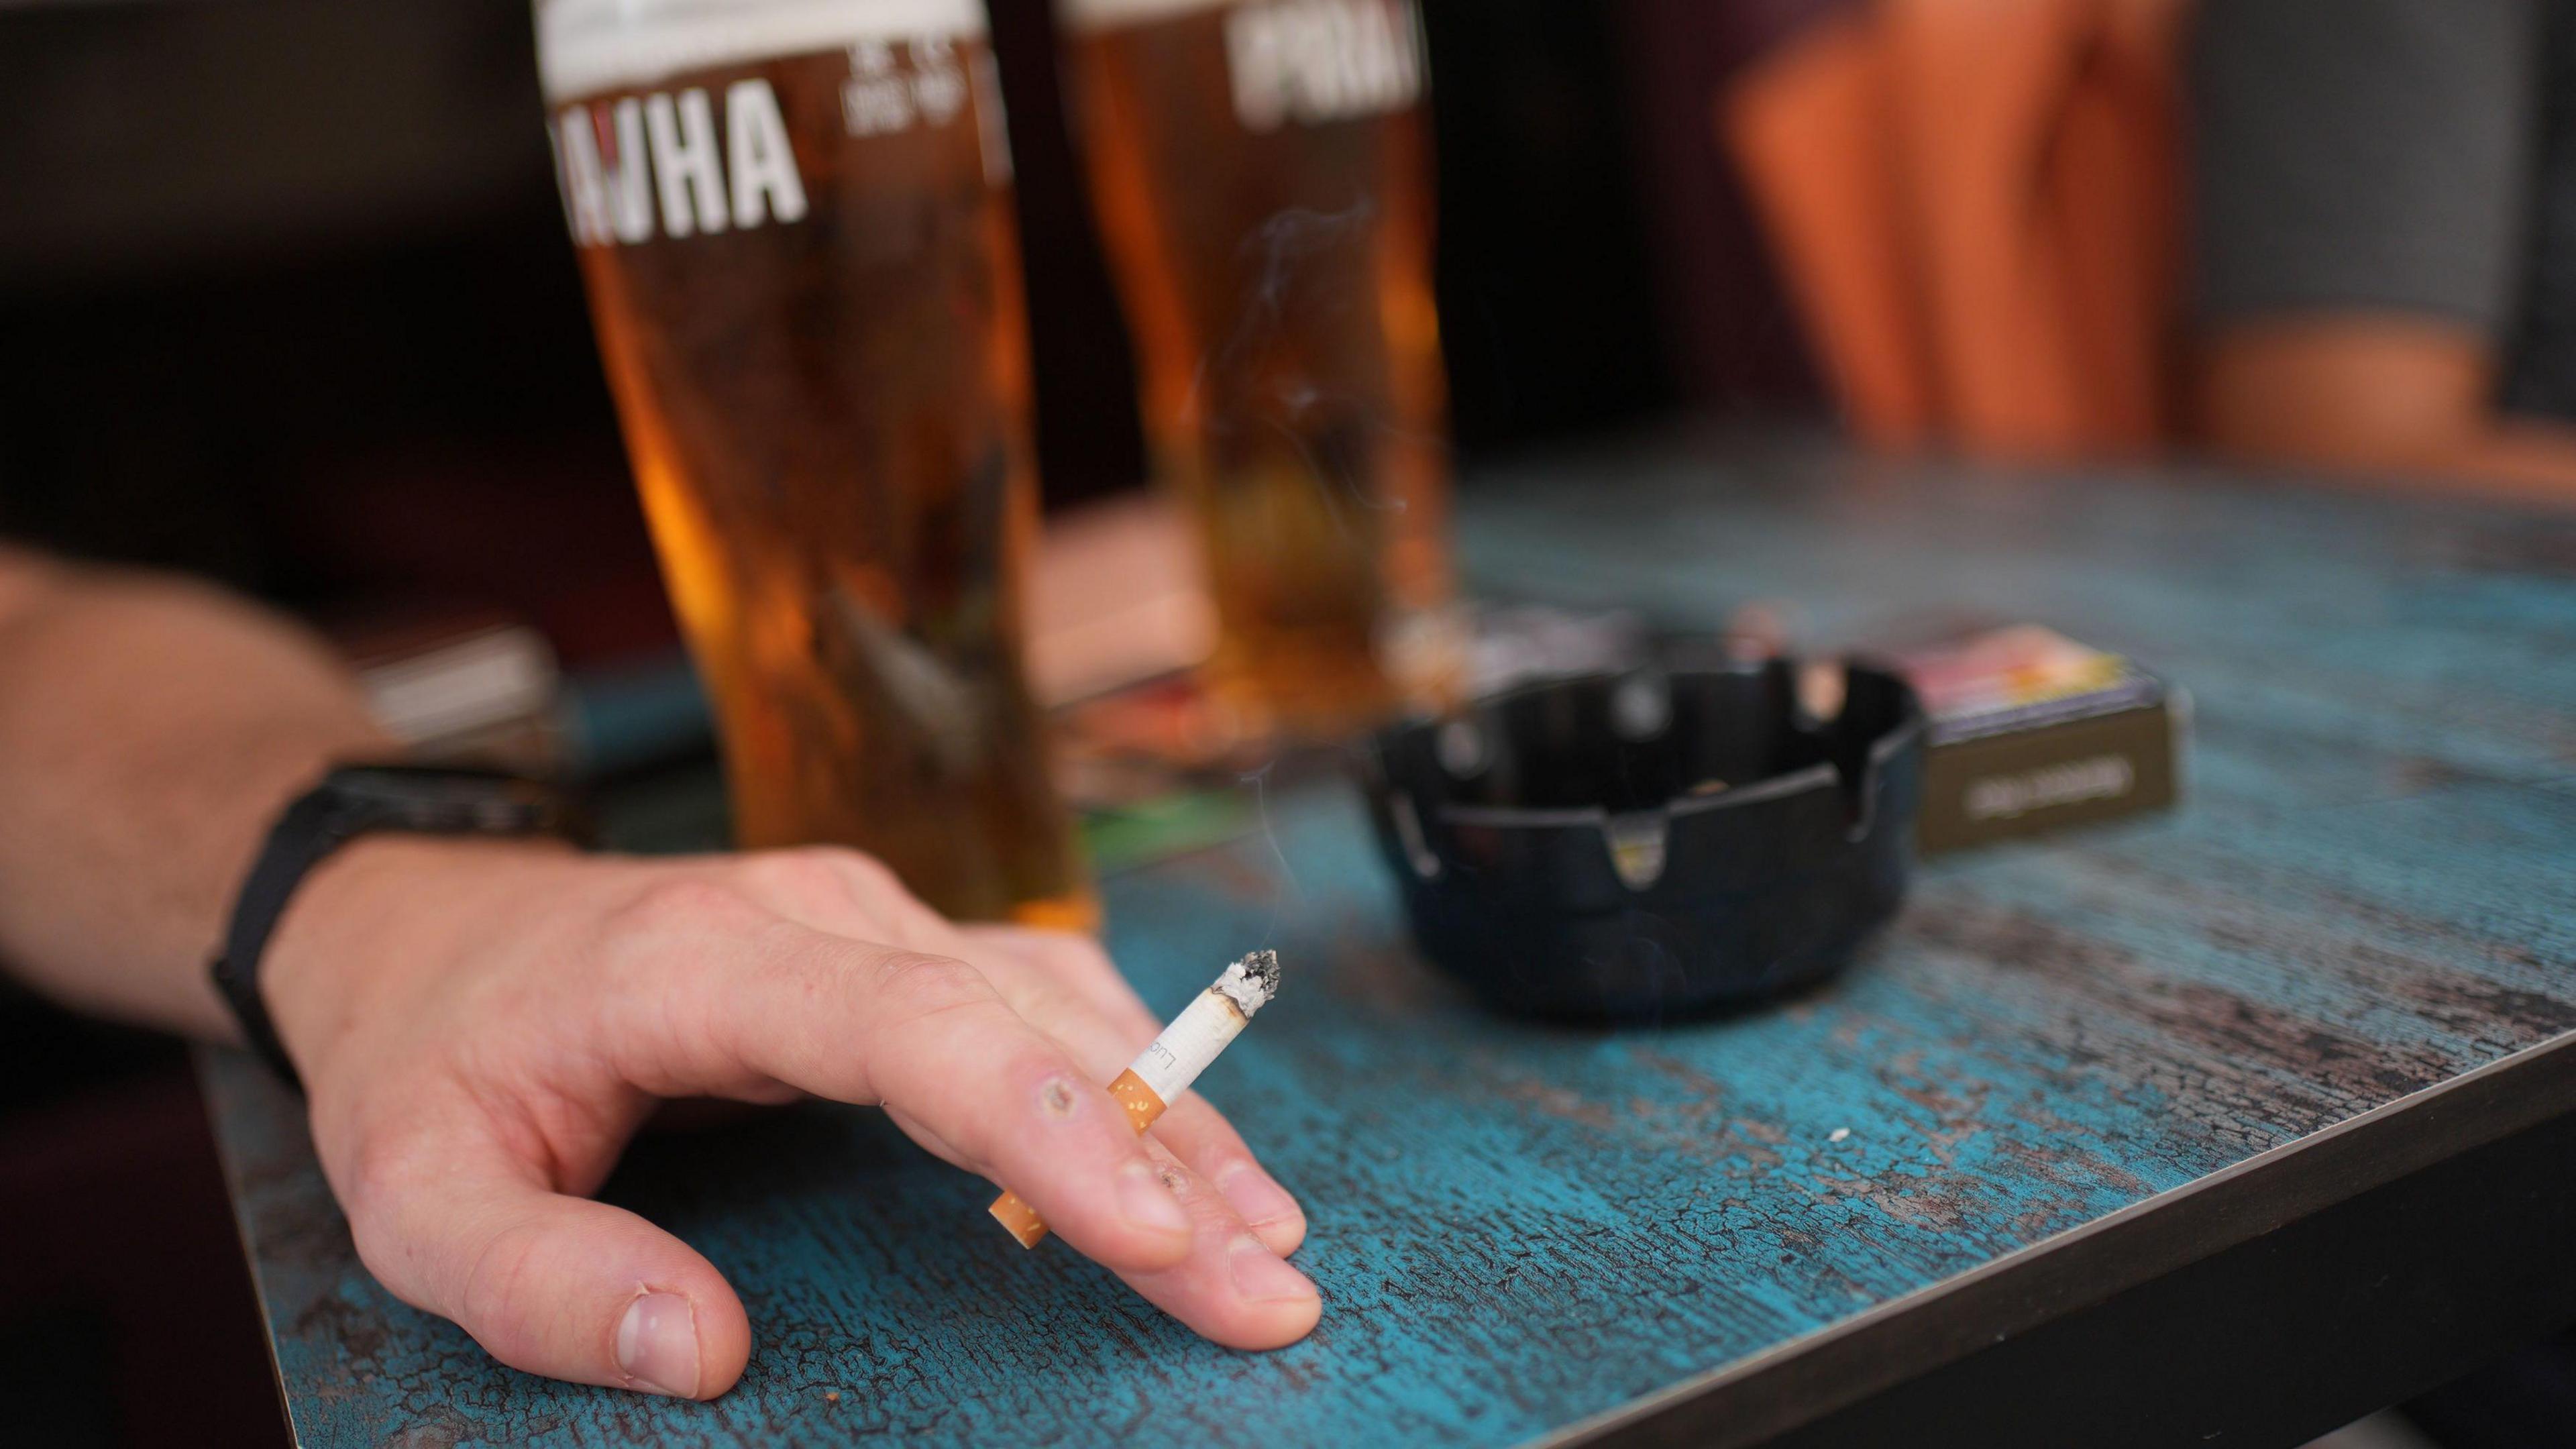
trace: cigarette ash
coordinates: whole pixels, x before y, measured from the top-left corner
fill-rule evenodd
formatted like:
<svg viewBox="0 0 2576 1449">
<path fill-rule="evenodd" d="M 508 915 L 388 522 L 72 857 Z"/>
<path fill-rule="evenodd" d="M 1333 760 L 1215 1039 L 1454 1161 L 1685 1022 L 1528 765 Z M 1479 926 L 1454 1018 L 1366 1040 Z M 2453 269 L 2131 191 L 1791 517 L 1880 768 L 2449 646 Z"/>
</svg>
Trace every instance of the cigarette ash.
<svg viewBox="0 0 2576 1449">
<path fill-rule="evenodd" d="M 1249 954 L 1230 965 L 1210 989 L 1228 998 L 1240 1009 L 1247 1020 L 1277 996 L 1282 970 L 1275 950 L 1261 950 Z"/>
</svg>

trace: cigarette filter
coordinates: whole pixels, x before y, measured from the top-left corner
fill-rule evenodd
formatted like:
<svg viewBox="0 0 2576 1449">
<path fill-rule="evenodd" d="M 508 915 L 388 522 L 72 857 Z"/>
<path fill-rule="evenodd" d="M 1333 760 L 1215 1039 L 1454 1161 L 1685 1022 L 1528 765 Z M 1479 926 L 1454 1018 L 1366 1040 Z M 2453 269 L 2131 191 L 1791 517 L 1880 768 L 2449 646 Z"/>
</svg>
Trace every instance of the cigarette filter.
<svg viewBox="0 0 2576 1449">
<path fill-rule="evenodd" d="M 1108 1090 L 1125 1110 L 1140 1136 L 1242 1031 L 1254 1015 L 1277 995 L 1281 971 L 1275 951 L 1254 951 L 1226 968 L 1110 1085 Z M 1005 1191 L 989 1210 L 1025 1248 L 1033 1248 L 1047 1235 L 1048 1229 L 1033 1209 L 1015 1193 Z"/>
</svg>

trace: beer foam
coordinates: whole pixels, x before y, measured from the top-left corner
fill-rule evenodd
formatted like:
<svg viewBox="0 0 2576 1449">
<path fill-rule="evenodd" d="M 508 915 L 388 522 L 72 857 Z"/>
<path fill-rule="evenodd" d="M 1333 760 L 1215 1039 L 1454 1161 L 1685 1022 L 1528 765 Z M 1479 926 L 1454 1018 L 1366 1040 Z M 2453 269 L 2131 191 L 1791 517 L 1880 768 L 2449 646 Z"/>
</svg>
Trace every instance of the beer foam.
<svg viewBox="0 0 2576 1449">
<path fill-rule="evenodd" d="M 988 20 L 981 0 L 537 0 L 535 20 L 540 74 L 545 98 L 552 104 L 645 85 L 676 74 L 781 57 L 830 51 L 852 44 L 921 38 L 970 39 L 984 36 Z"/>
<path fill-rule="evenodd" d="M 1226 7 L 1236 0 L 1057 0 L 1058 13 L 1066 27 L 1081 31 L 1092 31 L 1171 18 Z"/>
</svg>

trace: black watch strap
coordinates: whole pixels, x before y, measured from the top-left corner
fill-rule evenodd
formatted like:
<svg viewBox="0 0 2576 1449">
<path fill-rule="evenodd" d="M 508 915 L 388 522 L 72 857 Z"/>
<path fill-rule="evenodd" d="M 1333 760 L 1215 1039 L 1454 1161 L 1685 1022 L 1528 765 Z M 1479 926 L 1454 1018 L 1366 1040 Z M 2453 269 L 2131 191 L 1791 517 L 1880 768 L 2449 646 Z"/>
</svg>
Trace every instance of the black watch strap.
<svg viewBox="0 0 2576 1449">
<path fill-rule="evenodd" d="M 278 1035 L 259 988 L 259 964 L 267 942 L 294 891 L 306 874 L 350 837 L 330 827 L 337 803 L 326 790 L 317 789 L 297 799 L 273 828 L 236 901 L 222 950 L 211 966 L 214 982 L 240 1025 L 246 1042 L 287 1082 L 301 1089 L 299 1076 Z"/>
<path fill-rule="evenodd" d="M 494 772 L 357 765 L 335 771 L 289 806 L 270 832 L 238 896 L 220 952 L 210 967 L 213 982 L 240 1025 L 245 1041 L 284 1080 L 301 1091 L 301 1079 L 278 1034 L 260 988 L 260 966 L 268 941 L 298 887 L 313 868 L 356 836 L 380 832 L 522 836 L 576 833 L 573 811 L 552 785 Z M 415 802 L 381 785 L 385 780 L 434 782 L 439 797 Z"/>
</svg>

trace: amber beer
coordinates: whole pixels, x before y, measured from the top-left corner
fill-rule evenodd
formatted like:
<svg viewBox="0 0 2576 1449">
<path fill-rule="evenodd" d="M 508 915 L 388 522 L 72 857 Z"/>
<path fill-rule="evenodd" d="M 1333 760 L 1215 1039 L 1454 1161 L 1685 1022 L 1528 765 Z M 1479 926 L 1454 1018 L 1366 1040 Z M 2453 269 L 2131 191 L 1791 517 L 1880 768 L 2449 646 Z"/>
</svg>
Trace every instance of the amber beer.
<svg viewBox="0 0 2576 1449">
<path fill-rule="evenodd" d="M 1041 718 L 1023 681 L 1020 613 L 1023 565 L 1035 531 L 1025 336 L 1007 148 L 981 0 L 538 0 L 540 56 L 567 212 L 625 436 L 666 579 L 720 724 L 739 842 L 751 847 L 838 841 L 874 851 L 932 905 L 966 918 L 1075 922 L 1087 917 L 1087 886 L 1047 770 Z"/>
<path fill-rule="evenodd" d="M 1291 734 L 1331 735 L 1402 702 L 1433 702 L 1451 686 L 1458 661 L 1447 618 L 1445 384 L 1430 273 L 1433 222 L 1421 31 L 1411 0 L 1058 0 L 1075 112 L 1101 227 L 1139 350 L 1144 412 L 1158 473 L 1186 499 L 1202 530 L 1222 627 L 1214 677 L 1221 694 Z"/>
</svg>

